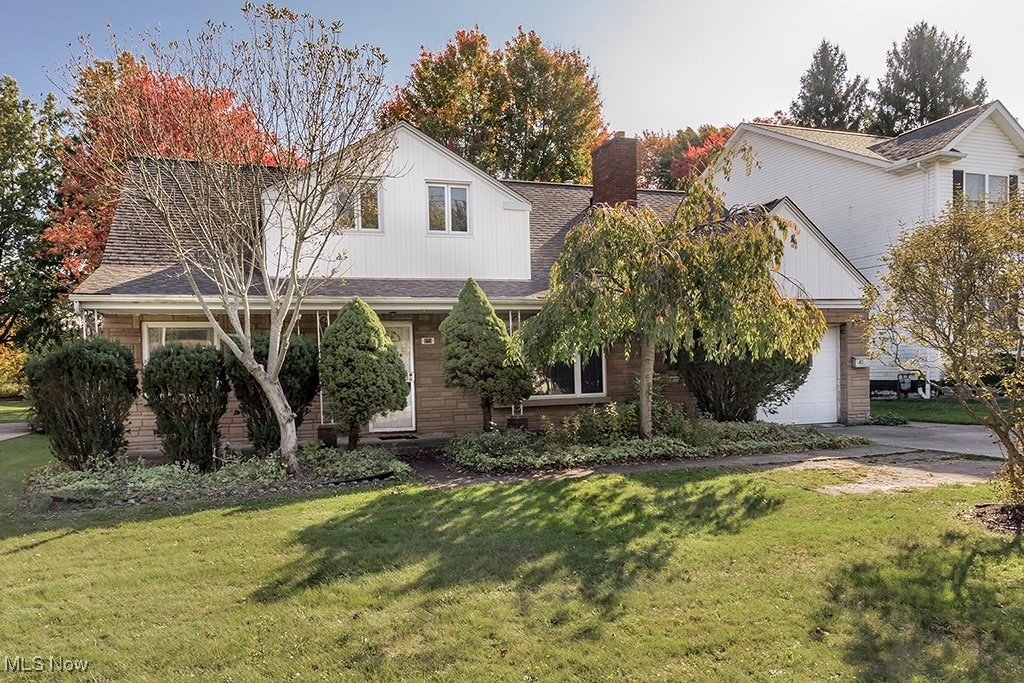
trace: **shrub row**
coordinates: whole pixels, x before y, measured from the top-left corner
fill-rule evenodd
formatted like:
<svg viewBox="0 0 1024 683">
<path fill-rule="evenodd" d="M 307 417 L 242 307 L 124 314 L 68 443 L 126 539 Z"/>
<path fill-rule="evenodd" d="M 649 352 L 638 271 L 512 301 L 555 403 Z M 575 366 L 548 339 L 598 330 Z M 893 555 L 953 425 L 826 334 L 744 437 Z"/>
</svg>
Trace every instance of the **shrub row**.
<svg viewBox="0 0 1024 683">
<path fill-rule="evenodd" d="M 869 443 L 866 438 L 780 424 L 756 422 L 735 423 L 700 420 L 692 424 L 686 432 L 681 431 L 673 436 L 657 435 L 649 439 L 630 437 L 603 440 L 605 436 L 589 442 L 565 440 L 564 434 L 556 432 L 554 439 L 550 432 L 538 434 L 516 429 L 480 434 L 467 434 L 454 437 L 444 446 L 443 453 L 461 467 L 484 473 L 493 473 L 658 461 L 663 461 L 761 453 L 795 452 L 807 450 L 847 447 Z M 583 411 L 583 416 L 576 415 L 583 423 L 592 418 Z M 570 415 L 569 424 L 575 423 Z"/>
<path fill-rule="evenodd" d="M 31 398 L 39 421 L 48 433 L 55 457 L 71 469 L 82 470 L 117 461 L 127 449 L 126 428 L 128 415 L 140 391 L 132 350 L 118 342 L 96 337 L 88 340 L 72 342 L 31 359 L 26 366 Z M 193 347 L 170 344 L 155 350 L 143 370 L 142 393 L 153 412 L 164 455 L 174 463 L 191 463 L 203 471 L 213 469 L 221 450 L 220 421 L 225 411 L 232 382 L 239 399 L 250 439 L 258 453 L 270 453 L 279 446 L 280 430 L 255 379 L 233 358 L 226 362 L 223 354 L 213 346 Z M 293 337 L 280 377 L 298 426 L 319 388 L 316 346 L 311 340 L 299 336 Z M 256 361 L 266 363 L 268 338 L 258 335 L 253 339 Z"/>
</svg>

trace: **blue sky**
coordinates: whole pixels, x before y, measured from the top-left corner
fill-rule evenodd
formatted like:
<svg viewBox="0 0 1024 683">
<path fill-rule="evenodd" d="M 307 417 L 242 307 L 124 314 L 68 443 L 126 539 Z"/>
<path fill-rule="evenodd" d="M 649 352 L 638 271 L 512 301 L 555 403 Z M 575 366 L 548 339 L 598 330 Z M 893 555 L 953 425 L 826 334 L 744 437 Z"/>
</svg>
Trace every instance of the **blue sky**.
<svg viewBox="0 0 1024 683">
<path fill-rule="evenodd" d="M 709 123 L 736 123 L 789 106 L 813 51 L 823 37 L 841 44 L 852 70 L 876 79 L 884 73 L 886 51 L 915 21 L 928 20 L 948 32 L 964 34 L 973 49 L 971 79 L 985 75 L 991 97 L 1001 99 L 1018 118 L 1024 117 L 1024 85 L 1021 78 L 1020 30 L 1024 24 L 1024 3 L 1007 0 L 864 0 L 860 2 L 777 0 L 736 0 L 725 2 L 591 0 L 587 2 L 548 0 L 418 2 L 282 0 L 278 4 L 344 22 L 350 42 L 378 44 L 389 57 L 389 78 L 395 83 L 403 81 L 422 44 L 429 49 L 440 49 L 457 29 L 478 24 L 496 46 L 515 33 L 517 25 L 535 29 L 547 43 L 578 48 L 589 57 L 600 80 L 606 118 L 612 128 L 634 134 L 646 129 L 672 129 Z M 108 23 L 120 34 L 157 25 L 169 40 L 200 29 L 206 19 L 239 23 L 241 0 L 170 0 L 158 3 L 137 1 L 0 0 L 0 72 L 15 76 L 25 94 L 34 95 L 54 89 L 46 76 L 69 58 L 68 45 L 85 32 L 102 41 Z"/>
</svg>

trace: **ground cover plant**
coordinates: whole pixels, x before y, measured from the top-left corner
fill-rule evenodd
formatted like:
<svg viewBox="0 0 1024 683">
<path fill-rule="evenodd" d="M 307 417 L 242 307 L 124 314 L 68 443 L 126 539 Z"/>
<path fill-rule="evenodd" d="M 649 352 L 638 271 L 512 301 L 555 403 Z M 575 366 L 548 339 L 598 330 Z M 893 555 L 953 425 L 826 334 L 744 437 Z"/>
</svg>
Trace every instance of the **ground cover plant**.
<svg viewBox="0 0 1024 683">
<path fill-rule="evenodd" d="M 1024 641 L 1024 554 L 1018 537 L 991 534 L 964 514 L 994 495 L 988 486 L 948 487 L 904 493 L 836 496 L 819 493 L 816 471 L 786 469 L 740 472 L 712 468 L 660 471 L 437 490 L 415 485 L 383 489 L 283 496 L 257 501 L 145 506 L 39 516 L 20 511 L 12 505 L 27 472 L 49 459 L 44 437 L 28 436 L 4 443 L 0 466 L 0 640 L 14 653 L 51 653 L 89 661 L 88 676 L 98 680 L 430 680 L 1022 680 Z M 51 680 L 82 680 L 81 674 L 54 672 Z"/>
<path fill-rule="evenodd" d="M 313 445 L 300 450 L 298 456 L 303 474 L 299 477 L 290 476 L 274 454 L 245 457 L 236 452 L 227 454 L 217 462 L 217 470 L 205 473 L 196 464 L 186 461 L 160 465 L 122 462 L 104 464 L 88 470 L 72 470 L 55 461 L 33 470 L 28 476 L 25 502 L 30 509 L 44 511 L 60 505 L 117 505 L 153 502 L 177 502 L 228 497 L 253 497 L 276 492 L 311 490 L 337 485 L 387 479 L 398 481 L 411 479 L 412 469 L 387 450 L 379 447 L 366 447 L 351 452 Z"/>
<path fill-rule="evenodd" d="M 654 436 L 648 439 L 626 438 L 599 444 L 555 438 L 518 429 L 482 434 L 456 435 L 443 448 L 444 455 L 463 468 L 485 473 L 508 472 L 617 464 L 695 459 L 722 456 L 789 452 L 850 447 L 870 443 L 866 438 L 815 429 L 759 422 L 743 423 L 722 423 L 700 420 L 688 434 L 676 436 Z"/>
</svg>

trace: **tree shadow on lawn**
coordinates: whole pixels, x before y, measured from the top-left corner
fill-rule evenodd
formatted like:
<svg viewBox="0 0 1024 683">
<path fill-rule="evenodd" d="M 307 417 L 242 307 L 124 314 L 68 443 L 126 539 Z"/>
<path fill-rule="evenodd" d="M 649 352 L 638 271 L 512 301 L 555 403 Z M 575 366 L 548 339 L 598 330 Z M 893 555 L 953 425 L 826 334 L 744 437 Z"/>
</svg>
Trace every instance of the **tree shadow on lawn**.
<svg viewBox="0 0 1024 683">
<path fill-rule="evenodd" d="M 828 631 L 851 633 L 843 657 L 858 670 L 860 680 L 967 680 L 990 681 L 1024 680 L 1024 601 L 1024 552 L 1019 534 L 1015 538 L 950 533 L 945 534 L 937 544 L 908 544 L 884 560 L 858 561 L 843 567 L 826 585 L 830 586 L 827 601 L 815 620 Z"/>
<path fill-rule="evenodd" d="M 477 583 L 512 582 L 523 599 L 548 582 L 572 584 L 580 597 L 606 613 L 614 611 L 620 593 L 666 566 L 680 537 L 698 534 L 733 534 L 748 522 L 778 509 L 782 500 L 767 494 L 763 483 L 719 470 L 691 470 L 670 473 L 656 472 L 510 485 L 473 486 L 453 491 L 422 489 L 379 496 L 351 513 L 302 529 L 294 541 L 305 549 L 303 557 L 280 568 L 276 580 L 254 592 L 253 599 L 264 602 L 283 600 L 304 590 L 338 581 L 347 581 L 418 565 L 426 567 L 412 580 L 394 585 L 392 596 Z"/>
</svg>

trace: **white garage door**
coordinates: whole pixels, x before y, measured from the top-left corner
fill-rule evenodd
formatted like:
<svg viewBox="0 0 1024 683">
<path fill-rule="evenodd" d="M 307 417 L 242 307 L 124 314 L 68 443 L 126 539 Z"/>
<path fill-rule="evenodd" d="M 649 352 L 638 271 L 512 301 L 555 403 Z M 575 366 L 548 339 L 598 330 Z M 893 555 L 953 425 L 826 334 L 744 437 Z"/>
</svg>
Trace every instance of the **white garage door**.
<svg viewBox="0 0 1024 683">
<path fill-rule="evenodd" d="M 779 408 L 777 413 L 770 415 L 759 411 L 759 419 L 774 422 L 802 424 L 831 423 L 838 421 L 839 362 L 839 330 L 837 326 L 830 326 L 822 340 L 820 351 L 814 358 L 807 380 L 787 404 Z"/>
</svg>

